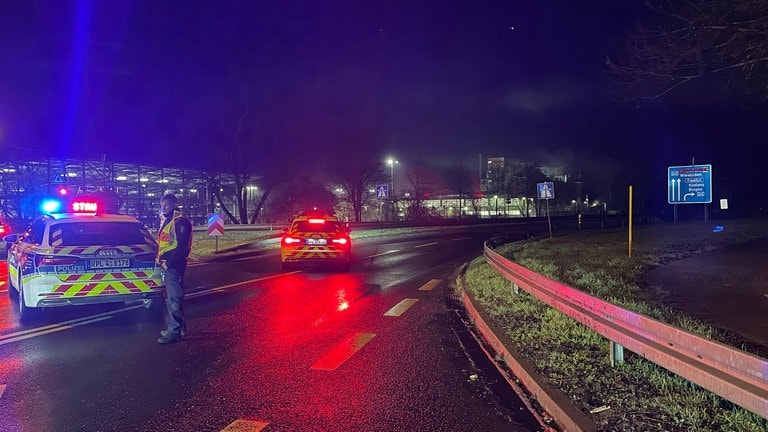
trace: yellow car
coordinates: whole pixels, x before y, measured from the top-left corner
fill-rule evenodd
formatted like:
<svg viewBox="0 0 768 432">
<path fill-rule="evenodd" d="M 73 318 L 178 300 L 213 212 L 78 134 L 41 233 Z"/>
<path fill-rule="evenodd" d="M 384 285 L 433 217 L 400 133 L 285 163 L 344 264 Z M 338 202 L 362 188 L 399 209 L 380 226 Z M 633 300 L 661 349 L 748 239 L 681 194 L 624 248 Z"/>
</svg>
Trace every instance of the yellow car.
<svg viewBox="0 0 768 432">
<path fill-rule="evenodd" d="M 337 217 L 323 214 L 302 214 L 293 220 L 289 227 L 284 229 L 281 241 L 281 259 L 283 272 L 291 270 L 297 265 L 302 264 L 334 265 L 344 271 L 348 271 L 351 265 L 351 248 L 350 229 L 342 224 Z"/>
</svg>

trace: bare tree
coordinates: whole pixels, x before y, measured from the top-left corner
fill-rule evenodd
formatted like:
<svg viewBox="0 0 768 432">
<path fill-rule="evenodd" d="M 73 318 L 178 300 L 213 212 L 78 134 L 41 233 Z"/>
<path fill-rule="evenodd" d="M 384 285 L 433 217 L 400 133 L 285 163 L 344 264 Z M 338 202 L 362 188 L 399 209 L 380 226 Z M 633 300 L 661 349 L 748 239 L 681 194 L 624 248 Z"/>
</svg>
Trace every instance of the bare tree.
<svg viewBox="0 0 768 432">
<path fill-rule="evenodd" d="M 647 0 L 646 4 L 654 13 L 655 20 L 653 25 L 637 27 L 630 35 L 626 47 L 615 59 L 607 57 L 607 65 L 612 77 L 622 90 L 621 97 L 628 99 L 651 99 L 660 97 L 683 85 L 696 81 L 721 80 L 732 93 L 743 93 L 761 99 L 768 98 L 768 2 L 761 0 Z"/>
<path fill-rule="evenodd" d="M 294 177 L 292 181 L 279 188 L 275 193 L 280 196 L 277 212 L 280 216 L 285 217 L 289 220 L 304 211 L 315 210 L 326 213 L 331 214 L 338 201 L 330 190 L 326 188 L 327 180 L 313 173 L 308 172 Z"/>
<path fill-rule="evenodd" d="M 230 191 L 235 201 L 237 216 L 227 209 L 221 197 L 221 188 L 214 187 L 210 190 L 216 197 L 224 212 L 232 223 L 255 223 L 270 195 L 278 186 L 287 182 L 293 177 L 293 170 L 286 157 L 288 153 L 268 118 L 258 122 L 247 105 L 238 115 L 232 127 L 221 126 L 229 145 L 223 146 L 222 154 L 225 158 L 225 170 L 234 176 L 234 190 Z M 258 185 L 261 192 L 256 203 L 249 203 L 249 187 Z M 253 210 L 249 219 L 249 208 Z"/>
<path fill-rule="evenodd" d="M 406 169 L 406 176 L 408 185 L 410 190 L 407 194 L 411 195 L 405 200 L 406 210 L 406 219 L 411 220 L 422 220 L 428 217 L 428 210 L 425 206 L 425 200 L 432 194 L 440 188 L 440 182 L 436 173 L 424 165 L 420 160 L 416 164 L 410 165 Z"/>
<path fill-rule="evenodd" d="M 479 191 L 479 187 L 473 179 L 477 178 L 474 172 L 468 169 L 464 166 L 463 161 L 459 160 L 454 163 L 445 173 L 445 177 L 449 188 L 451 192 L 455 192 L 458 196 L 459 200 L 459 217 L 462 216 L 465 200 L 473 196 Z"/>
<path fill-rule="evenodd" d="M 338 160 L 344 165 L 335 167 L 332 180 L 343 192 L 342 199 L 353 208 L 355 222 L 361 222 L 363 206 L 372 204 L 377 198 L 374 189 L 377 183 L 383 183 L 387 181 L 388 175 L 385 171 L 381 162 L 369 152 L 361 152 L 357 156 Z M 353 159 L 354 163 L 346 162 Z"/>
</svg>

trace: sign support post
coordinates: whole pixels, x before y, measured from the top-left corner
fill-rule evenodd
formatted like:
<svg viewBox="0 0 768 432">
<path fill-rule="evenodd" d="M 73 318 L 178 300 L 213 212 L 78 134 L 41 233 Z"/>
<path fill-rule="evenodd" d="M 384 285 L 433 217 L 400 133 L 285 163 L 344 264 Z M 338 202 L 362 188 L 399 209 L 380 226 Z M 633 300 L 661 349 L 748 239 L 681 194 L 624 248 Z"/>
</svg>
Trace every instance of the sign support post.
<svg viewBox="0 0 768 432">
<path fill-rule="evenodd" d="M 554 190 L 554 186 L 553 182 L 545 182 L 543 183 L 537 183 L 537 188 L 538 196 L 539 200 L 544 199 L 546 202 L 546 207 L 548 223 L 549 231 L 549 237 L 552 238 L 552 229 L 550 213 L 549 206 L 548 204 L 549 200 L 555 197 Z"/>
</svg>

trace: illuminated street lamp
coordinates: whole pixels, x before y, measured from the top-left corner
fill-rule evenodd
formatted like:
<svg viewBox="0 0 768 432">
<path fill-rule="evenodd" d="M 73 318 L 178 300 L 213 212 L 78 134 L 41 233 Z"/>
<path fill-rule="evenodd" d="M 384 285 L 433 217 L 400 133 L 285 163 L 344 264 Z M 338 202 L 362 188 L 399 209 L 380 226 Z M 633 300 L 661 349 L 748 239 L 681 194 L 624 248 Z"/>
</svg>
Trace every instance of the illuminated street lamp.
<svg viewBox="0 0 768 432">
<path fill-rule="evenodd" d="M 392 205 L 393 219 L 396 215 L 395 202 L 395 193 L 394 170 L 394 166 L 400 162 L 392 158 L 388 158 L 386 162 L 390 169 L 390 179 L 391 181 L 390 188 L 391 186 L 390 197 Z"/>
<path fill-rule="evenodd" d="M 390 169 L 391 189 L 392 196 L 393 198 L 395 194 L 394 185 L 394 165 L 399 164 L 399 161 L 389 158 L 386 162 L 388 166 L 389 165 Z"/>
</svg>

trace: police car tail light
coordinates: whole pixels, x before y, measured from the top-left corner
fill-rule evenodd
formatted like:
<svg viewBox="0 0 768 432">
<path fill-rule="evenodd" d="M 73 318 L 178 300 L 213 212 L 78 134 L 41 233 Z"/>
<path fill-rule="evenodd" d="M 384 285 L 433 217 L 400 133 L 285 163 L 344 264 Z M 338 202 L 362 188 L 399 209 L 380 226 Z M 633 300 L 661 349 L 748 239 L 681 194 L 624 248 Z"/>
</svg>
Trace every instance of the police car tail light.
<svg viewBox="0 0 768 432">
<path fill-rule="evenodd" d="M 332 240 L 332 243 L 340 245 L 345 245 L 349 244 L 349 240 L 345 237 L 340 237 L 342 238 L 336 238 Z"/>
<path fill-rule="evenodd" d="M 45 255 L 35 255 L 35 266 L 37 267 L 54 265 L 61 266 L 72 265 L 78 262 L 80 258 L 74 257 L 65 257 Z"/>
<path fill-rule="evenodd" d="M 285 245 L 289 245 L 298 244 L 302 242 L 302 239 L 288 236 L 287 236 L 283 238 L 283 242 Z"/>
</svg>

